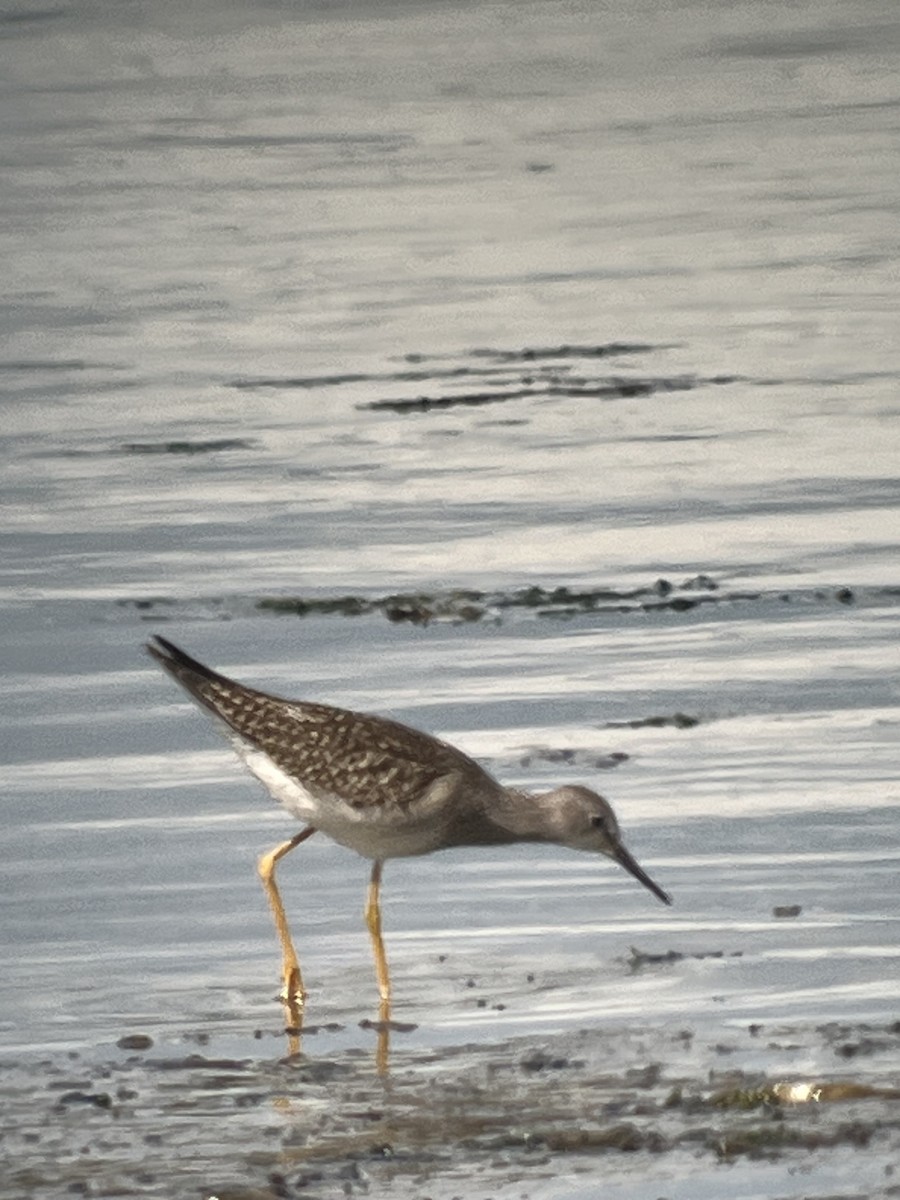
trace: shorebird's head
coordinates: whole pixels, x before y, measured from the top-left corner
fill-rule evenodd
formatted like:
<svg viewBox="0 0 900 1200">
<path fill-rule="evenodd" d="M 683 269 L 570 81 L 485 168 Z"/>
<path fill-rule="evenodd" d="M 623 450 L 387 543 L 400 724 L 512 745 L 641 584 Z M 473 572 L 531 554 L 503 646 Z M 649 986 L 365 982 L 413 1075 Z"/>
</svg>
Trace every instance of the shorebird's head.
<svg viewBox="0 0 900 1200">
<path fill-rule="evenodd" d="M 572 848 L 605 855 L 618 863 L 665 904 L 672 904 L 671 897 L 643 870 L 624 845 L 616 817 L 610 804 L 600 795 L 584 786 L 562 786 L 545 796 L 552 803 L 559 841 Z"/>
</svg>

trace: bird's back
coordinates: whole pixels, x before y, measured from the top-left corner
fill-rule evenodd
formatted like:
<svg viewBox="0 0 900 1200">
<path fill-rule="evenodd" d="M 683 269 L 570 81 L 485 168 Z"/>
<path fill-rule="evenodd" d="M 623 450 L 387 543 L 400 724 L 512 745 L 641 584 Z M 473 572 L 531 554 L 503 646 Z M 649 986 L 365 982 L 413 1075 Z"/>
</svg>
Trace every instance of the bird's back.
<svg viewBox="0 0 900 1200">
<path fill-rule="evenodd" d="M 389 803 L 395 810 L 408 810 L 442 778 L 456 777 L 461 792 L 491 790 L 499 787 L 482 768 L 456 747 L 389 719 L 317 703 L 289 700 L 248 687 L 210 669 L 161 637 L 147 648 L 160 665 L 182 685 L 195 701 L 224 723 L 233 737 L 268 756 L 278 769 L 307 788 L 335 796 L 356 809 Z"/>
</svg>

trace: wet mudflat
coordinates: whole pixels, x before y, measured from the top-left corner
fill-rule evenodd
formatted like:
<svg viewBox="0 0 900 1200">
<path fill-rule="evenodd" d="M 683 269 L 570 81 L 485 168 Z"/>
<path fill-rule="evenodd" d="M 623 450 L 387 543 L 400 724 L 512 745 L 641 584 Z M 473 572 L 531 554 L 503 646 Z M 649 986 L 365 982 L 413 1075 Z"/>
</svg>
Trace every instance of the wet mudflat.
<svg viewBox="0 0 900 1200">
<path fill-rule="evenodd" d="M 278 1058 L 273 1035 L 259 1030 L 255 1050 L 237 1058 L 218 1052 L 218 1035 L 199 1031 L 156 1044 L 143 1034 L 124 1037 L 119 1052 L 4 1062 L 0 1074 L 4 1108 L 16 1117 L 2 1141 L 3 1195 L 217 1196 L 222 1200 L 385 1194 L 550 1197 L 590 1195 L 601 1179 L 613 1195 L 758 1194 L 760 1178 L 803 1179 L 794 1195 L 896 1195 L 895 1169 L 900 1151 L 900 1023 L 889 1026 L 734 1026 L 713 1045 L 690 1028 L 590 1030 L 547 1038 L 514 1038 L 420 1052 L 396 1047 L 388 1075 L 377 1075 L 364 1051 L 317 1054 L 316 1034 L 308 1035 L 309 1051 Z"/>
</svg>

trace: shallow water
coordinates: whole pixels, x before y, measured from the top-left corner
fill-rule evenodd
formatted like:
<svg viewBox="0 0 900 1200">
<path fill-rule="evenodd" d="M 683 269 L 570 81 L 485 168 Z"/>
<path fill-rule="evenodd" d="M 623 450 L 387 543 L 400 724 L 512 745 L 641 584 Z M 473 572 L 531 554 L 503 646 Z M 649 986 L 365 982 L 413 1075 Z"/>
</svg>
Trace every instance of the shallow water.
<svg viewBox="0 0 900 1200">
<path fill-rule="evenodd" d="M 898 928 L 898 511 L 896 75 L 886 50 L 898 28 L 893 4 L 599 9 L 561 5 L 155 6 L 152 14 L 81 0 L 50 10 L 12 9 L 1 18 L 4 252 L 1 622 L 3 784 L 0 1012 L 5 1139 L 0 1194 L 255 1195 L 335 1194 L 588 1196 L 597 1189 L 632 1196 L 890 1194 L 896 1127 Z M 284 1066 L 275 942 L 253 862 L 293 830 L 139 647 L 155 629 L 249 684 L 392 715 L 454 741 L 511 784 L 591 783 L 612 798 L 635 856 L 676 899 L 668 910 L 613 866 L 552 847 L 459 853 L 387 864 L 383 905 L 396 997 L 387 1081 L 375 1075 L 377 998 L 361 916 L 367 865 L 317 837 L 282 864 L 280 878 L 311 994 L 301 1059 Z M 724 1070 L 749 1094 L 786 1075 L 882 1090 L 791 1110 L 771 1101 L 746 1116 L 709 1106 Z M 115 1043 L 135 1033 L 154 1043 L 131 1060 Z M 320 1123 L 296 1126 L 298 1102 Z"/>
</svg>

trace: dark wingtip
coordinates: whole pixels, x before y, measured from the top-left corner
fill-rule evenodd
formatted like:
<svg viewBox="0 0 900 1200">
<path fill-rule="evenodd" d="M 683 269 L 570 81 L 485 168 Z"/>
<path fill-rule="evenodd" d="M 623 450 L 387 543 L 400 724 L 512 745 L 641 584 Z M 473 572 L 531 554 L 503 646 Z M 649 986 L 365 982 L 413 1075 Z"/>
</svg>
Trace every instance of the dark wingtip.
<svg viewBox="0 0 900 1200">
<path fill-rule="evenodd" d="M 181 665 L 200 666 L 177 646 L 162 636 L 154 634 L 144 647 L 147 653 L 163 666 L 169 668 Z"/>
<path fill-rule="evenodd" d="M 151 635 L 151 640 L 145 643 L 144 648 L 151 656 L 159 660 L 172 656 L 178 651 L 176 646 L 159 635 Z"/>
<path fill-rule="evenodd" d="M 145 645 L 146 651 L 166 670 L 173 674 L 191 672 L 207 678 L 218 677 L 216 673 L 204 664 L 193 658 L 173 643 L 160 635 L 154 634 Z"/>
</svg>

